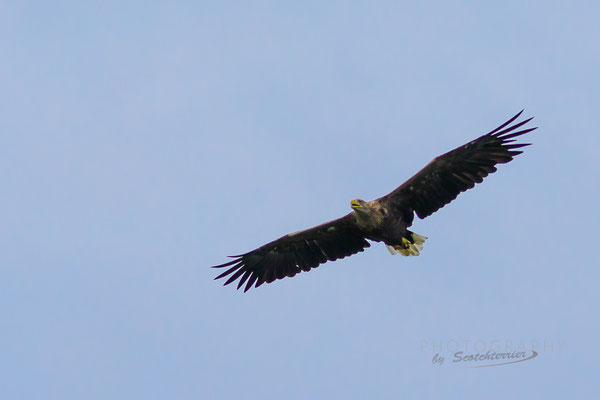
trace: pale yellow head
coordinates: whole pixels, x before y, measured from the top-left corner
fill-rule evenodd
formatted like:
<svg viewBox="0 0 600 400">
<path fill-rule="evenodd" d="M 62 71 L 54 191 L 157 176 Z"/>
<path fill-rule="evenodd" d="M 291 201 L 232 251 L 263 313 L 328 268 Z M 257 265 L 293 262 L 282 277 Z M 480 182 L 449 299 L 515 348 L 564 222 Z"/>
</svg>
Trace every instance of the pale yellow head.
<svg viewBox="0 0 600 400">
<path fill-rule="evenodd" d="M 352 209 L 356 211 L 364 211 L 368 210 L 368 208 L 365 201 L 361 199 L 352 199 L 350 203 Z"/>
<path fill-rule="evenodd" d="M 371 202 L 367 202 L 361 199 L 353 199 L 350 203 L 359 226 L 366 229 L 373 229 L 377 227 L 381 223 L 383 219 L 381 212 L 379 212 L 377 207 Z"/>
</svg>

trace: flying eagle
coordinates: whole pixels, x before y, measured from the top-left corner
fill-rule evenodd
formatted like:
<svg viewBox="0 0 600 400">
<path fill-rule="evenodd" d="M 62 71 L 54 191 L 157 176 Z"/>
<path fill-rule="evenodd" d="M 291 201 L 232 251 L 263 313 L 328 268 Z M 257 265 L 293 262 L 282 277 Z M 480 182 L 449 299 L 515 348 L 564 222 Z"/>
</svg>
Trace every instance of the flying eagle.
<svg viewBox="0 0 600 400">
<path fill-rule="evenodd" d="M 407 229 L 412 225 L 415 213 L 419 218 L 424 219 L 455 199 L 458 194 L 474 187 L 475 183 L 481 183 L 487 175 L 496 171 L 496 164 L 507 163 L 523 151 L 514 150 L 530 145 L 530 143 L 515 143 L 515 137 L 534 131 L 537 127 L 518 130 L 533 118 L 512 124 L 521 115 L 522 111 L 490 132 L 466 144 L 435 158 L 425 167 L 403 184 L 390 193 L 372 201 L 354 199 L 349 203 L 353 211 L 338 219 L 301 231 L 289 234 L 244 254 L 231 256 L 234 260 L 212 268 L 230 267 L 214 279 L 219 279 L 231 275 L 223 285 L 228 285 L 239 278 L 238 289 L 245 284 L 244 293 L 251 288 L 286 277 L 292 277 L 303 271 L 308 271 L 328 261 L 332 261 L 361 252 L 370 245 L 369 241 L 384 242 L 391 254 L 401 254 L 405 256 L 418 256 L 427 238 Z"/>
</svg>

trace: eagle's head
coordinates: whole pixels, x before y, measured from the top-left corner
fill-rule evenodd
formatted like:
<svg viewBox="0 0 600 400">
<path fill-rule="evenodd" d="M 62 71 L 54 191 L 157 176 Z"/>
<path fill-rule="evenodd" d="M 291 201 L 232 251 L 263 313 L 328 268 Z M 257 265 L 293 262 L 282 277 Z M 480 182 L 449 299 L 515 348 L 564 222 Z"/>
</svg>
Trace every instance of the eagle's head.
<svg viewBox="0 0 600 400">
<path fill-rule="evenodd" d="M 378 205 L 374 202 L 367 202 L 361 199 L 353 199 L 350 203 L 352 209 L 354 210 L 357 221 L 360 227 L 373 229 L 377 227 L 383 220 L 383 216 Z"/>
<path fill-rule="evenodd" d="M 368 213 L 370 212 L 370 208 L 368 207 L 367 202 L 361 199 L 352 199 L 350 203 L 352 209 L 357 212 L 360 213 Z"/>
</svg>

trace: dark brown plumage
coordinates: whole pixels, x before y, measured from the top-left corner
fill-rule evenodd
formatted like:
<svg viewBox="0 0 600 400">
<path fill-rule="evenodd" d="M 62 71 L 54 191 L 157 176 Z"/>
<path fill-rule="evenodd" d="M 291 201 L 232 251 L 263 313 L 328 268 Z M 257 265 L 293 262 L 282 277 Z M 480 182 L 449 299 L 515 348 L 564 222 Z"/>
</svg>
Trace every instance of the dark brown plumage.
<svg viewBox="0 0 600 400">
<path fill-rule="evenodd" d="M 238 289 L 245 285 L 244 291 L 285 277 L 291 277 L 302 271 L 306 271 L 328 261 L 333 261 L 362 251 L 371 245 L 366 239 L 384 242 L 392 254 L 398 252 L 404 255 L 418 255 L 426 238 L 407 229 L 412 225 L 414 212 L 422 220 L 453 200 L 461 193 L 482 182 L 487 175 L 496 171 L 495 164 L 506 163 L 523 152 L 517 149 L 530 145 L 526 143 L 514 143 L 516 137 L 532 131 L 537 128 L 519 129 L 533 118 L 511 125 L 521 114 L 523 110 L 505 123 L 488 133 L 466 144 L 435 158 L 424 168 L 389 194 L 373 201 L 351 200 L 353 211 L 345 216 L 309 229 L 289 234 L 247 253 L 233 256 L 234 260 L 214 267 L 219 268 L 230 267 L 214 279 L 219 279 L 231 275 L 224 284 L 228 285 L 238 279 Z"/>
</svg>

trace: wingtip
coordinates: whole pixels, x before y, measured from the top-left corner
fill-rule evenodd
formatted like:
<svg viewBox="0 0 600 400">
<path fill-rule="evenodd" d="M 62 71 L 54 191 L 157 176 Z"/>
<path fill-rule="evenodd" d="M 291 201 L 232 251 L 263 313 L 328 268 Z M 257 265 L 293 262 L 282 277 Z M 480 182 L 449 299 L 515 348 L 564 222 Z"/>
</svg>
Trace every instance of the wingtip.
<svg viewBox="0 0 600 400">
<path fill-rule="evenodd" d="M 241 280 L 238 282 L 236 290 L 239 290 L 240 288 L 245 282 L 243 279 L 239 279 Z"/>
<path fill-rule="evenodd" d="M 234 264 L 240 260 L 234 260 L 226 263 L 213 266 L 209 267 L 212 268 L 222 268 L 233 265 Z"/>
<path fill-rule="evenodd" d="M 520 117 L 520 116 L 524 111 L 524 109 L 520 111 L 515 115 L 507 121 L 493 130 L 487 133 L 486 135 L 495 135 L 497 136 L 499 132 L 507 126 L 514 122 L 514 121 Z M 523 124 L 522 122 L 521 125 Z"/>
<path fill-rule="evenodd" d="M 525 124 L 529 122 L 535 118 L 533 116 L 529 118 L 524 121 L 523 120 L 523 124 Z"/>
</svg>

